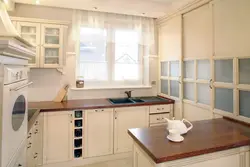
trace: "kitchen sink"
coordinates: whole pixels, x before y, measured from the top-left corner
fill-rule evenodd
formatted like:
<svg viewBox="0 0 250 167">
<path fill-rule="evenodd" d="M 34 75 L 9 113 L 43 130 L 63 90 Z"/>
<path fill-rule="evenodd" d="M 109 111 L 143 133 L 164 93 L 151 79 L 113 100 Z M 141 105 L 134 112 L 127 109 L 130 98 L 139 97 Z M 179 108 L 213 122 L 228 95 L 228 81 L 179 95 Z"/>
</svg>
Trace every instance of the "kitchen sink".
<svg viewBox="0 0 250 167">
<path fill-rule="evenodd" d="M 135 103 L 135 102 L 128 98 L 118 98 L 116 99 L 107 99 L 113 104 L 126 104 Z"/>
<path fill-rule="evenodd" d="M 139 98 L 131 98 L 131 100 L 137 103 L 145 102 L 145 101 Z"/>
<path fill-rule="evenodd" d="M 127 104 L 136 103 L 151 102 L 157 102 L 166 101 L 168 100 L 160 97 L 156 97 L 156 96 L 154 97 L 142 97 L 126 98 L 121 98 L 107 99 L 113 104 Z"/>
</svg>

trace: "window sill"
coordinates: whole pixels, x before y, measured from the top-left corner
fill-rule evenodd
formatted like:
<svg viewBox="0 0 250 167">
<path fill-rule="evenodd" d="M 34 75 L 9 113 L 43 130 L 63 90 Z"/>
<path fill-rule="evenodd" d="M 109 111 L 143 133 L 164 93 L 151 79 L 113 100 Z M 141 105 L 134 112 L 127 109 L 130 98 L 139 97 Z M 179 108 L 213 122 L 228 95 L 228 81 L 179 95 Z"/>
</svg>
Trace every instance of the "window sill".
<svg viewBox="0 0 250 167">
<path fill-rule="evenodd" d="M 149 89 L 153 87 L 151 86 L 140 85 L 136 86 L 120 86 L 114 87 L 116 86 L 110 87 L 92 87 L 76 88 L 72 88 L 70 89 L 74 91 L 89 90 L 103 90 L 118 89 Z"/>
</svg>

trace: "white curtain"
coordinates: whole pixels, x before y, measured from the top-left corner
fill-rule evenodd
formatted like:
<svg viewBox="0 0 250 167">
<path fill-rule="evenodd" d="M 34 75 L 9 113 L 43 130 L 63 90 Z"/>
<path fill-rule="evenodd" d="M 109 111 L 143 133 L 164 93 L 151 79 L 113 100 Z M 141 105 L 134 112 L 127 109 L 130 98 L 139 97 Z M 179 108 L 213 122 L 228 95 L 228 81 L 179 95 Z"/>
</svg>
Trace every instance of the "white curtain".
<svg viewBox="0 0 250 167">
<path fill-rule="evenodd" d="M 72 28 L 73 40 L 78 40 L 80 31 L 80 27 L 82 26 L 94 28 L 104 28 L 108 29 L 111 28 L 115 28 L 128 29 L 136 31 L 140 34 L 140 37 L 139 44 L 144 46 L 151 47 L 155 45 L 155 20 L 151 18 L 142 17 L 118 14 L 99 12 L 88 11 L 74 10 L 73 15 Z M 106 42 L 114 43 L 113 39 L 107 39 L 110 40 Z"/>
</svg>

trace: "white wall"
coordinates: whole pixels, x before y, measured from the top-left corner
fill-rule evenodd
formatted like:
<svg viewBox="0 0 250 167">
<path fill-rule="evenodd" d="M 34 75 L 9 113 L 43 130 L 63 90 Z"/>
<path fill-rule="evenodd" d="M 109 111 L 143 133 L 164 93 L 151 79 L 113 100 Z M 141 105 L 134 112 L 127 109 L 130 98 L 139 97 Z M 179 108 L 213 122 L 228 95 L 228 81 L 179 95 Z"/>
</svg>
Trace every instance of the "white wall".
<svg viewBox="0 0 250 167">
<path fill-rule="evenodd" d="M 54 69 L 30 69 L 30 80 L 35 83 L 29 88 L 29 101 L 48 101 L 52 100 L 56 95 L 58 91 L 64 84 L 69 83 L 71 87 L 75 87 L 75 67 L 76 61 L 75 56 L 70 55 L 66 55 L 66 66 L 64 67 L 65 75 L 63 75 Z M 16 8 L 15 11 L 9 12 L 10 16 L 24 17 L 35 18 L 47 19 L 58 20 L 64 20 L 71 21 L 72 15 L 72 10 L 68 9 L 64 9 L 47 7 L 27 5 L 20 4 L 16 4 Z M 68 95 L 68 99 L 88 99 L 97 98 L 120 97 L 125 97 L 123 92 L 127 89 L 121 90 L 113 90 L 86 90 L 76 91 L 70 90 Z M 158 67 L 158 58 L 150 58 L 150 77 L 149 75 L 150 81 L 157 81 Z M 143 89 L 134 89 L 133 96 L 150 96 L 157 95 L 157 89 L 155 85 L 151 88 Z M 74 52 L 74 43 L 69 39 L 66 51 L 69 52 Z"/>
</svg>

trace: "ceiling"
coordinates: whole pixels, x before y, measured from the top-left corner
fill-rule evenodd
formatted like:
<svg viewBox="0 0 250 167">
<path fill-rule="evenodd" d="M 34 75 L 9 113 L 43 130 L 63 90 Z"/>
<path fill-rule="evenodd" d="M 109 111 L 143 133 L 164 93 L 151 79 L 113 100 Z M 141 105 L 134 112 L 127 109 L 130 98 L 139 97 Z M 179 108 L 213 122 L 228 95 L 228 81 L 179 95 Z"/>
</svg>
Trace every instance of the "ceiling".
<svg viewBox="0 0 250 167">
<path fill-rule="evenodd" d="M 115 13 L 143 16 L 157 18 L 164 16 L 169 10 L 173 8 L 176 4 L 185 3 L 190 0 L 38 0 L 39 1 L 40 1 L 40 5 L 47 6 L 59 7 L 64 8 L 80 9 L 106 12 Z M 13 0 L 14 2 L 28 4 L 33 4 L 35 5 L 37 0 L 17 0 Z"/>
</svg>

